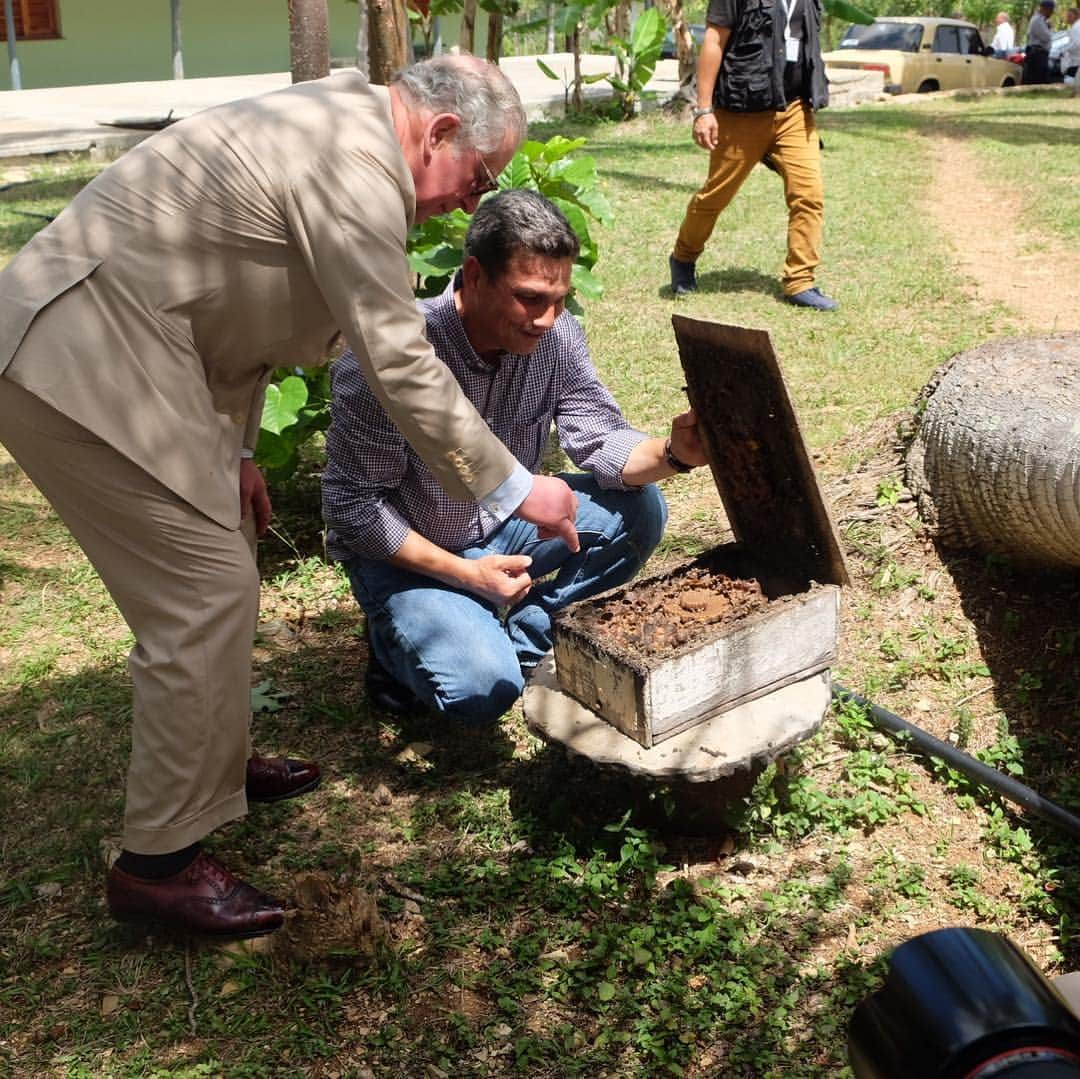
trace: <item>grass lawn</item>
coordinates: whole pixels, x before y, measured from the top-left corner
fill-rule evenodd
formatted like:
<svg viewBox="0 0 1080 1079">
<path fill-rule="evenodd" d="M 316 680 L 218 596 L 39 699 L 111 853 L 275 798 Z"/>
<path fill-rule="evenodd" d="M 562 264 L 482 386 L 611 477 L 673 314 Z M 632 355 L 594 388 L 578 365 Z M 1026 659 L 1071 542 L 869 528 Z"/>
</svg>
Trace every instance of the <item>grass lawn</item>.
<svg viewBox="0 0 1080 1079">
<path fill-rule="evenodd" d="M 843 1076 L 846 1025 L 854 1005 L 881 982 L 886 951 L 913 935 L 948 924 L 979 925 L 1009 934 L 1049 974 L 1080 967 L 1080 857 L 1075 840 L 877 733 L 856 709 L 836 709 L 816 736 L 768 770 L 703 833 L 684 827 L 671 793 L 595 772 L 531 737 L 517 707 L 494 732 L 450 729 L 424 716 L 398 722 L 368 706 L 363 693 L 365 630 L 342 574 L 322 560 L 316 479 L 309 475 L 275 492 L 275 533 L 260 552 L 264 596 L 255 656 L 261 703 L 253 734 L 260 749 L 318 756 L 327 779 L 314 796 L 254 811 L 210 840 L 228 866 L 267 890 L 293 896 L 306 914 L 267 941 L 225 949 L 113 925 L 103 907 L 103 862 L 119 831 L 130 716 L 126 628 L 65 530 L 14 464 L 0 452 L 0 1073 L 16 1076 L 538 1076 Z M 1020 308 L 978 303 L 956 266 L 957 239 L 929 226 L 926 202 L 935 145 L 962 139 L 986 187 L 1023 195 L 1024 219 L 985 225 L 1013 230 L 1027 247 L 1080 240 L 1074 169 L 1080 111 L 1060 93 L 1029 93 L 823 113 L 828 227 L 820 285 L 843 305 L 832 316 L 800 311 L 779 302 L 786 214 L 778 177 L 758 168 L 720 222 L 699 265 L 700 292 L 675 304 L 667 288 L 667 256 L 685 204 L 706 167 L 684 124 L 655 115 L 621 125 L 543 125 L 533 134 L 584 133 L 616 212 L 599 234 L 604 299 L 588 304 L 585 321 L 597 367 L 634 424 L 659 433 L 686 403 L 669 317 L 673 311 L 769 329 L 841 532 L 854 583 L 845 593 L 838 681 L 1028 783 L 1080 814 L 1080 691 L 1077 581 L 1031 579 L 998 562 L 936 550 L 904 492 L 901 447 L 920 390 L 943 360 L 989 337 L 1040 332 Z M 56 213 L 96 169 L 74 161 L 0 193 L 0 261 L 12 255 L 43 222 L 26 214 Z M 712 480 L 703 471 L 666 482 L 672 522 L 654 567 L 720 542 L 727 529 Z M 1061 305 L 1075 304 L 1075 281 L 1061 281 Z"/>
</svg>

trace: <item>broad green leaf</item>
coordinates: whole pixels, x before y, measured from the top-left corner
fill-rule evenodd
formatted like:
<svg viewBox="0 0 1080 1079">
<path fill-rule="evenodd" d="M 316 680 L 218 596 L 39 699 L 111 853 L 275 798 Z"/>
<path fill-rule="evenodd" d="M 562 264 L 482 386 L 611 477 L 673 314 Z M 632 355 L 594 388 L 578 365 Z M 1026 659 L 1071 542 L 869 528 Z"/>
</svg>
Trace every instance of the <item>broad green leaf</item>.
<svg viewBox="0 0 1080 1079">
<path fill-rule="evenodd" d="M 874 16 L 859 8 L 847 0 L 823 0 L 823 6 L 828 14 L 839 19 L 862 25 L 870 25 L 875 21 Z"/>
<path fill-rule="evenodd" d="M 566 182 L 578 185 L 587 185 L 597 182 L 596 160 L 590 156 L 586 156 L 571 160 L 564 160 L 555 164 L 552 169 L 552 174 L 558 176 Z"/>
<path fill-rule="evenodd" d="M 606 195 L 598 189 L 582 190 L 576 193 L 576 201 L 595 219 L 601 223 L 607 223 L 611 219 L 613 211 Z"/>
<path fill-rule="evenodd" d="M 302 378 L 294 375 L 287 377 L 280 382 L 267 387 L 262 417 L 261 426 L 275 434 L 280 434 L 286 428 L 296 423 L 299 410 L 306 404 L 308 397 L 307 386 Z"/>
<path fill-rule="evenodd" d="M 252 712 L 266 712 L 271 713 L 279 711 L 282 707 L 282 701 L 288 697 L 288 693 L 273 689 L 271 681 L 267 679 L 252 688 L 250 695 Z"/>
<path fill-rule="evenodd" d="M 541 144 L 541 157 L 548 162 L 553 162 L 565 157 L 570 153 L 585 145 L 586 139 L 582 137 L 575 139 L 568 139 L 562 136 L 555 136 L 546 143 Z"/>
<path fill-rule="evenodd" d="M 545 144 L 534 140 L 526 140 L 519 148 L 515 157 L 521 156 L 530 161 L 543 159 L 545 152 Z"/>
<path fill-rule="evenodd" d="M 615 995 L 615 986 L 610 982 L 605 981 L 599 983 L 597 989 L 597 995 L 600 1001 L 607 1002 L 613 999 Z"/>
<path fill-rule="evenodd" d="M 553 71 L 550 66 L 543 62 L 540 58 L 536 58 L 536 62 L 541 71 L 550 79 L 556 81 L 561 81 L 560 76 Z"/>
<path fill-rule="evenodd" d="M 260 432 L 256 450 L 255 461 L 260 468 L 270 471 L 281 469 L 287 465 L 293 454 L 293 446 L 282 437 L 263 428 Z"/>
<path fill-rule="evenodd" d="M 634 53 L 641 54 L 654 45 L 658 52 L 667 28 L 664 22 L 656 8 L 648 8 L 639 16 L 635 22 L 631 36 L 631 47 Z"/>
<path fill-rule="evenodd" d="M 509 187 L 513 188 L 530 187 L 534 186 L 532 171 L 529 163 L 529 159 L 519 152 L 514 157 L 504 171 Z"/>
<path fill-rule="evenodd" d="M 590 273 L 588 269 L 579 264 L 575 264 L 572 270 L 572 284 L 574 289 L 584 297 L 592 300 L 599 299 L 603 294 L 603 287 L 597 278 Z"/>
</svg>

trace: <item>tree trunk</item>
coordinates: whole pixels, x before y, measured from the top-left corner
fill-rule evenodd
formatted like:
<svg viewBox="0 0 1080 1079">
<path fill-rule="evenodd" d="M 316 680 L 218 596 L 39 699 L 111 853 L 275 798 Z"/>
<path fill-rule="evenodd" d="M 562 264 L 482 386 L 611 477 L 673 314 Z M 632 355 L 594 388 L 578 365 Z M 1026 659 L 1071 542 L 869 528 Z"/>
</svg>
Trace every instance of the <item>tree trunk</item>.
<svg viewBox="0 0 1080 1079">
<path fill-rule="evenodd" d="M 486 48 L 486 58 L 489 62 L 497 64 L 501 54 L 501 45 L 503 33 L 504 14 L 500 11 L 491 11 L 488 16 L 488 28 Z"/>
<path fill-rule="evenodd" d="M 570 38 L 570 49 L 572 53 L 574 74 L 571 98 L 572 109 L 579 112 L 583 110 L 584 101 L 583 96 L 580 44 L 580 24 L 576 24 Z"/>
<path fill-rule="evenodd" d="M 555 20 L 556 8 L 554 3 L 549 1 L 547 8 L 547 19 L 545 43 L 545 53 L 552 54 L 555 50 Z"/>
<path fill-rule="evenodd" d="M 407 21 L 403 5 L 396 0 L 368 0 L 369 22 L 369 56 L 370 78 L 373 83 L 386 85 L 394 73 L 406 65 L 405 40 L 401 31 L 401 19 Z"/>
<path fill-rule="evenodd" d="M 173 79 L 184 79 L 182 47 L 181 16 L 180 12 L 181 0 L 170 0 L 172 59 Z"/>
<path fill-rule="evenodd" d="M 624 40 L 629 40 L 630 34 L 630 0 L 618 0 L 613 13 L 613 27 L 614 35 Z"/>
<path fill-rule="evenodd" d="M 907 458 L 907 483 L 917 498 L 920 514 L 943 546 L 974 548 L 1008 557 L 1016 563 L 1057 569 L 1080 567 L 1080 426 L 1075 421 L 1080 412 L 1080 333 L 1054 337 L 993 341 L 961 354 L 947 364 L 924 391 L 925 408 Z"/>
<path fill-rule="evenodd" d="M 459 46 L 462 52 L 472 54 L 474 50 L 475 26 L 477 7 L 477 0 L 464 0 L 462 11 L 462 17 Z"/>
<path fill-rule="evenodd" d="M 685 17 L 682 0 L 661 0 L 661 5 L 673 29 L 678 65 L 678 76 L 680 84 L 686 83 L 693 78 L 696 72 L 696 53 L 694 41 Z"/>
<path fill-rule="evenodd" d="M 323 0 L 288 0 L 290 35 L 290 59 L 293 84 L 329 76 L 330 64 L 327 1 Z"/>
</svg>

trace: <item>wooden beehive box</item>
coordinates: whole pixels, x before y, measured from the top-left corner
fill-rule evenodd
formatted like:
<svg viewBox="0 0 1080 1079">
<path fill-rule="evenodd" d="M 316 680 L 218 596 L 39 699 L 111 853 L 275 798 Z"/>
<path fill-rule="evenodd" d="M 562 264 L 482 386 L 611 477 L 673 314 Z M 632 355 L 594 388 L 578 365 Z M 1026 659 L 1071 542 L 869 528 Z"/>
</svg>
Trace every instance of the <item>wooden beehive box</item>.
<svg viewBox="0 0 1080 1079">
<path fill-rule="evenodd" d="M 789 397 L 778 361 L 767 332 L 675 315 L 673 321 L 690 402 L 696 411 L 711 470 L 737 542 L 717 547 L 665 573 L 648 577 L 563 610 L 554 619 L 554 652 L 560 688 L 647 748 L 733 707 L 829 667 L 835 659 L 839 630 L 840 586 L 848 581 L 843 556 Z M 693 594 L 691 607 L 708 602 L 707 588 L 738 597 L 750 586 L 723 584 L 721 576 L 742 582 L 756 579 L 765 598 L 721 621 L 680 628 L 677 639 L 650 626 L 649 615 L 674 596 Z M 604 625 L 629 622 L 627 605 L 641 611 L 639 641 L 613 636 Z"/>
</svg>

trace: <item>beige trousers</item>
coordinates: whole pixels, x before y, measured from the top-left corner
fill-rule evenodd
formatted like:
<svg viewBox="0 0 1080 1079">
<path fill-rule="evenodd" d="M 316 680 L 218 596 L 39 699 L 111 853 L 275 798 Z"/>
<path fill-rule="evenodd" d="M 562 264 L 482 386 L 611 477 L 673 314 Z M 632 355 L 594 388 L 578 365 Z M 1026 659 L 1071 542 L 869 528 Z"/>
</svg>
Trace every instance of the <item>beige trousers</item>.
<svg viewBox="0 0 1080 1079">
<path fill-rule="evenodd" d="M 672 254 L 682 262 L 696 262 L 711 235 L 719 214 L 727 207 L 753 169 L 768 152 L 782 177 L 789 214 L 787 253 L 782 275 L 783 291 L 788 297 L 813 287 L 815 270 L 819 264 L 824 222 L 824 198 L 819 140 L 812 108 L 797 100 L 782 112 L 736 113 L 718 109 L 719 143 L 710 154 L 709 175 L 704 185 L 691 199 Z"/>
<path fill-rule="evenodd" d="M 123 845 L 137 853 L 170 853 L 198 840 L 220 825 L 246 813 L 245 765 L 249 750 L 251 647 L 257 617 L 259 580 L 250 536 L 223 528 L 197 511 L 104 442 L 10 380 L 0 377 L 0 440 L 54 508 L 98 572 L 136 639 L 128 661 L 133 684 L 133 734 L 127 782 Z"/>
</svg>

